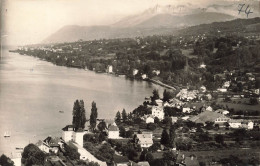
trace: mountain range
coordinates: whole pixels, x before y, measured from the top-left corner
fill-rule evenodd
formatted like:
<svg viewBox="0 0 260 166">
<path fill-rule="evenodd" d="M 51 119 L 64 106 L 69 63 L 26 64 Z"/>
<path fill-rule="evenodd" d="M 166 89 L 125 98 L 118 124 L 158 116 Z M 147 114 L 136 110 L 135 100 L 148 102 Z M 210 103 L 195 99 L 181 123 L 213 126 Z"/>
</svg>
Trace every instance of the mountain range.
<svg viewBox="0 0 260 166">
<path fill-rule="evenodd" d="M 110 25 L 98 26 L 84 26 L 72 25 L 66 26 L 62 28 L 56 32 L 45 39 L 42 43 L 54 43 L 71 42 L 81 40 L 90 40 L 106 38 L 121 38 L 143 36 L 154 35 L 158 35 L 173 34 L 177 30 L 197 25 L 204 24 L 208 24 L 214 22 L 222 22 L 232 20 L 238 18 L 234 16 L 234 15 L 222 12 L 216 12 L 219 11 L 228 10 L 228 8 L 232 8 L 235 6 L 225 5 L 212 5 L 205 8 L 201 8 L 195 7 L 188 3 L 189 4 L 181 5 L 172 6 L 174 5 L 161 6 L 157 5 L 154 7 L 148 9 L 141 13 L 124 18 L 117 22 Z"/>
</svg>

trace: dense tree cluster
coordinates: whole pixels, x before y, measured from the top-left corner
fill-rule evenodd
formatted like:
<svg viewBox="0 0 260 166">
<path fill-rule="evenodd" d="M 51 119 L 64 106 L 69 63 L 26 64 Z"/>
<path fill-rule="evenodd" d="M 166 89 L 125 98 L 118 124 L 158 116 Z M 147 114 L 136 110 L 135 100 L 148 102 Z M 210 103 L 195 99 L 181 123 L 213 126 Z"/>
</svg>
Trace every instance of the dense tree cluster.
<svg viewBox="0 0 260 166">
<path fill-rule="evenodd" d="M 72 124 L 75 126 L 76 130 L 83 129 L 85 128 L 86 117 L 85 113 L 84 102 L 83 100 L 77 100 L 74 102 L 73 111 L 73 119 Z"/>
</svg>

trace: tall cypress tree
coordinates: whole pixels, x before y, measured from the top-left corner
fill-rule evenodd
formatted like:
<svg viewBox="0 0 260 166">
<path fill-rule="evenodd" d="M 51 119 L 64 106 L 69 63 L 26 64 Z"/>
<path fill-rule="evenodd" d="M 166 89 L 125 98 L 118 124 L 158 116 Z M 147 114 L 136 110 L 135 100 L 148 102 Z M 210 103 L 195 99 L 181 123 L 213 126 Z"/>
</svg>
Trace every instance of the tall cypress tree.
<svg viewBox="0 0 260 166">
<path fill-rule="evenodd" d="M 123 122 L 126 122 L 127 118 L 127 115 L 125 109 L 123 109 L 122 114 L 122 118 Z"/>
<path fill-rule="evenodd" d="M 80 107 L 80 128 L 84 129 L 85 127 L 86 117 L 84 105 L 84 101 L 82 100 L 81 99 L 79 103 Z"/>
<path fill-rule="evenodd" d="M 115 121 L 117 124 L 121 122 L 121 115 L 119 111 L 116 113 Z"/>
<path fill-rule="evenodd" d="M 166 146 L 167 145 L 169 144 L 169 139 L 170 141 L 169 136 L 169 135 L 167 131 L 166 130 L 165 128 L 162 132 L 161 139 L 161 144 Z"/>
<path fill-rule="evenodd" d="M 73 116 L 72 123 L 75 127 L 76 131 L 81 128 L 82 129 L 84 129 L 86 120 L 85 111 L 84 105 L 84 101 L 82 100 L 78 101 L 77 99 L 74 103 L 73 110 Z"/>
<path fill-rule="evenodd" d="M 174 148 L 175 147 L 175 143 L 174 143 L 176 135 L 175 134 L 175 127 L 172 125 L 169 132 L 170 132 L 169 137 L 169 146 L 170 148 Z"/>
<path fill-rule="evenodd" d="M 90 119 L 90 125 L 92 129 L 93 132 L 96 126 L 98 113 L 97 110 L 96 104 L 93 100 L 92 105 Z"/>
</svg>

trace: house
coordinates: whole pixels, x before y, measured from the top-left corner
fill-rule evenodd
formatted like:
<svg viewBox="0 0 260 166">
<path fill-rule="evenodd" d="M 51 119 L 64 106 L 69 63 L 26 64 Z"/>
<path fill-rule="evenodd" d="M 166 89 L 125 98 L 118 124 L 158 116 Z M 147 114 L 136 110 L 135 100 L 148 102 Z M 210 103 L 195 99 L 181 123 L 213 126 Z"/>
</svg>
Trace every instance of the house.
<svg viewBox="0 0 260 166">
<path fill-rule="evenodd" d="M 155 103 L 159 106 L 163 106 L 163 101 L 161 99 L 157 99 L 156 101 L 155 99 Z"/>
<path fill-rule="evenodd" d="M 242 121 L 241 119 L 230 119 L 228 122 L 228 123 L 230 127 L 231 128 L 235 128 L 236 129 L 241 127 Z"/>
<path fill-rule="evenodd" d="M 200 89 L 200 91 L 204 93 L 205 91 L 206 93 L 206 87 L 205 86 L 201 86 Z"/>
<path fill-rule="evenodd" d="M 138 138 L 138 142 L 142 148 L 146 148 L 150 147 L 153 143 L 153 139 L 151 138 L 153 138 L 153 134 L 151 133 L 145 133 L 141 134 L 136 134 L 137 138 Z"/>
<path fill-rule="evenodd" d="M 153 70 L 152 73 L 156 75 L 159 75 L 160 74 L 160 70 Z"/>
<path fill-rule="evenodd" d="M 198 67 L 204 69 L 206 68 L 206 65 L 203 63 Z"/>
<path fill-rule="evenodd" d="M 218 124 L 223 125 L 224 123 L 229 121 L 231 119 L 222 114 L 215 112 L 210 111 L 206 111 L 204 112 L 203 112 L 197 115 L 190 118 L 188 119 L 191 121 L 197 123 L 201 123 L 205 125 L 207 121 L 208 122 L 215 122 L 213 123 Z"/>
<path fill-rule="evenodd" d="M 230 87 L 230 81 L 225 81 L 223 84 L 223 88 L 226 88 Z"/>
<path fill-rule="evenodd" d="M 178 117 L 174 117 L 172 116 L 170 117 L 172 121 L 172 124 L 176 123 L 178 119 Z"/>
<path fill-rule="evenodd" d="M 110 125 L 108 129 L 108 138 L 113 139 L 119 139 L 120 138 L 119 135 L 119 129 L 115 123 L 111 125 Z"/>
<path fill-rule="evenodd" d="M 159 120 L 163 120 L 164 118 L 164 111 L 162 106 L 153 106 L 152 109 L 152 113 L 153 117 L 157 117 Z"/>
<path fill-rule="evenodd" d="M 35 145 L 39 147 L 40 150 L 46 153 L 48 153 L 52 152 L 57 154 L 60 149 L 60 147 L 63 147 L 63 143 L 65 143 L 59 138 L 53 138 L 49 136 L 50 137 L 48 137 L 42 141 L 43 140 L 39 140 Z"/>
<path fill-rule="evenodd" d="M 252 130 L 254 126 L 254 123 L 252 121 L 248 121 L 243 119 L 231 119 L 233 120 L 229 120 L 228 123 L 231 129 L 232 128 L 236 129 L 238 128 L 242 128 Z"/>
<path fill-rule="evenodd" d="M 133 163 L 131 166 L 150 166 L 149 162 L 145 161 L 141 161 L 137 163 Z"/>
<path fill-rule="evenodd" d="M 39 140 L 35 145 L 42 151 L 46 153 L 49 153 L 50 151 L 50 147 L 47 145 L 41 140 Z"/>
<path fill-rule="evenodd" d="M 76 131 L 75 127 L 73 126 L 75 125 L 68 125 L 62 129 L 63 131 L 62 135 L 62 139 L 66 142 L 73 141 L 77 143 L 78 144 L 83 147 L 83 136 L 88 132 L 84 130 L 80 131 Z"/>
<path fill-rule="evenodd" d="M 137 69 L 133 69 L 133 76 L 137 75 L 138 74 L 138 70 Z"/>
<path fill-rule="evenodd" d="M 217 110 L 215 111 L 224 115 L 230 114 L 229 113 L 229 111 L 221 109 L 217 109 L 219 110 Z"/>
<path fill-rule="evenodd" d="M 197 90 L 189 91 L 187 89 L 183 89 L 175 96 L 181 100 L 188 101 L 192 100 L 196 98 L 197 98 L 198 91 Z"/>
<path fill-rule="evenodd" d="M 188 107 L 183 107 L 182 110 L 183 113 L 190 113 L 191 111 L 192 110 Z"/>
<path fill-rule="evenodd" d="M 112 65 L 108 65 L 107 70 L 108 73 L 113 73 L 113 66 Z"/>
<path fill-rule="evenodd" d="M 141 78 L 142 76 L 142 79 L 147 79 L 147 75 L 146 74 L 142 74 Z"/>
<path fill-rule="evenodd" d="M 218 88 L 217 91 L 225 93 L 223 92 L 227 92 L 227 89 L 225 88 Z"/>
<path fill-rule="evenodd" d="M 175 98 L 173 98 L 169 100 L 170 105 L 173 107 L 181 108 L 179 107 L 185 104 L 181 101 Z"/>
<path fill-rule="evenodd" d="M 14 163 L 15 166 L 21 166 L 22 164 L 22 157 L 21 152 L 17 152 L 15 153 L 11 153 L 11 157 L 10 158 Z"/>
<path fill-rule="evenodd" d="M 209 107 L 206 107 L 206 111 L 213 111 L 213 108 L 211 106 L 207 106 Z"/>
<path fill-rule="evenodd" d="M 150 123 L 154 123 L 154 118 L 150 116 L 145 119 L 145 120 L 147 124 Z"/>
<path fill-rule="evenodd" d="M 185 116 L 180 118 L 183 120 L 187 120 L 191 117 L 189 116 Z"/>
</svg>

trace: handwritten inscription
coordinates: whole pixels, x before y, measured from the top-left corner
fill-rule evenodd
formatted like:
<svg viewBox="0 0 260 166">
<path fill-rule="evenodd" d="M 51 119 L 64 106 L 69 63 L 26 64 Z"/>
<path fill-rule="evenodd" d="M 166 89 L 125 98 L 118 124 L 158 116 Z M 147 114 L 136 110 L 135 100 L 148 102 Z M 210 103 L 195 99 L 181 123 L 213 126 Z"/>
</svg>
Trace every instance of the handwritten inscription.
<svg viewBox="0 0 260 166">
<path fill-rule="evenodd" d="M 244 12 L 247 16 L 248 19 L 249 14 L 253 13 L 251 10 L 250 6 L 248 4 L 246 7 L 246 4 L 239 4 L 238 7 L 238 12 L 239 10 L 238 14 L 240 14 L 242 12 L 243 13 Z"/>
</svg>

